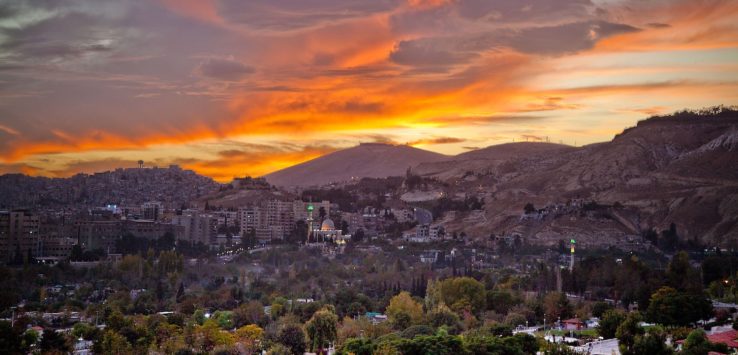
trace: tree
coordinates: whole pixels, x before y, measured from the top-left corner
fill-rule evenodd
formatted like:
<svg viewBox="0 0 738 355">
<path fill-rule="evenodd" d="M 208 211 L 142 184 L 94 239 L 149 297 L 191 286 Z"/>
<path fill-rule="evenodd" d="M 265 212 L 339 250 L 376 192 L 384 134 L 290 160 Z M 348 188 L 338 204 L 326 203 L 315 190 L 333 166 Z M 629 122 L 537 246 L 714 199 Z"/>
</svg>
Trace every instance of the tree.
<svg viewBox="0 0 738 355">
<path fill-rule="evenodd" d="M 201 326 L 195 326 L 194 332 L 194 338 L 196 339 L 195 348 L 201 351 L 209 352 L 218 346 L 233 346 L 235 341 L 233 337 L 229 332 L 222 331 L 215 319 L 207 319 Z"/>
<path fill-rule="evenodd" d="M 92 340 L 96 336 L 97 330 L 94 326 L 88 323 L 79 322 L 73 325 L 72 335 L 76 338 L 82 338 L 88 340 Z"/>
<path fill-rule="evenodd" d="M 236 341 L 238 346 L 243 349 L 245 353 L 250 354 L 254 353 L 258 349 L 263 337 L 264 332 L 262 328 L 254 324 L 250 324 L 239 328 L 235 331 L 235 335 Z"/>
<path fill-rule="evenodd" d="M 605 312 L 614 308 L 611 304 L 610 304 L 606 302 L 599 301 L 601 302 L 595 302 L 592 306 L 592 310 L 591 312 L 593 317 L 596 317 L 601 318 L 604 314 Z"/>
<path fill-rule="evenodd" d="M 301 327 L 295 324 L 288 324 L 283 327 L 279 332 L 278 336 L 277 341 L 289 349 L 293 353 L 291 354 L 300 355 L 304 353 L 306 348 L 305 339 L 305 335 Z"/>
<path fill-rule="evenodd" d="M 107 330 L 99 341 L 95 346 L 95 353 L 113 354 L 118 355 L 130 354 L 132 351 L 131 345 L 126 338 L 121 335 L 115 331 L 111 330 Z"/>
<path fill-rule="evenodd" d="M 563 320 L 572 316 L 573 312 L 572 307 L 566 296 L 566 294 L 558 292 L 551 292 L 545 296 L 544 301 L 544 306 L 545 314 L 550 317 L 551 320 L 559 319 Z"/>
<path fill-rule="evenodd" d="M 460 318 L 459 316 L 445 305 L 440 305 L 434 310 L 429 313 L 428 317 L 428 321 L 430 325 L 436 328 L 442 327 L 446 327 L 448 330 L 453 332 L 459 328 Z"/>
<path fill-rule="evenodd" d="M 486 302 L 488 310 L 493 310 L 499 314 L 507 314 L 512 307 L 520 302 L 510 291 L 506 290 L 491 290 L 487 292 L 487 298 Z"/>
<path fill-rule="evenodd" d="M 23 343 L 22 338 L 23 330 L 19 327 L 11 327 L 11 322 L 5 321 L 0 321 L 0 349 L 7 352 L 7 354 L 24 354 L 29 353 L 30 343 Z"/>
<path fill-rule="evenodd" d="M 622 355 L 637 355 L 641 354 L 658 355 L 670 355 L 674 354 L 674 350 L 666 344 L 666 334 L 662 328 L 658 327 L 655 327 L 648 330 L 648 332 L 644 335 L 636 335 L 633 346 L 631 351 Z"/>
<path fill-rule="evenodd" d="M 631 312 L 619 326 L 616 331 L 616 336 L 619 341 L 619 345 L 621 353 L 626 354 L 633 354 L 633 348 L 635 343 L 636 337 L 644 334 L 644 329 L 639 324 L 642 320 L 642 316 L 637 312 Z"/>
<path fill-rule="evenodd" d="M 666 273 L 669 285 L 679 291 L 697 293 L 702 291 L 702 284 L 699 271 L 692 267 L 690 263 L 688 254 L 683 251 L 675 254 L 669 264 Z"/>
<path fill-rule="evenodd" d="M 728 347 L 724 344 L 718 343 L 711 343 L 707 337 L 704 330 L 700 329 L 694 329 L 687 337 L 684 343 L 682 354 L 689 355 L 705 355 L 712 351 L 723 353 L 728 353 L 729 351 Z"/>
<path fill-rule="evenodd" d="M 441 297 L 433 303 L 438 304 L 443 303 L 449 306 L 453 310 L 459 313 L 467 311 L 477 315 L 481 313 L 485 308 L 486 304 L 486 292 L 483 284 L 476 280 L 470 277 L 447 278 L 434 287 L 438 287 L 438 293 L 432 295 L 432 297 Z"/>
<path fill-rule="evenodd" d="M 607 311 L 603 314 L 598 327 L 598 332 L 603 338 L 607 339 L 611 339 L 615 337 L 617 329 L 621 323 L 626 319 L 626 315 L 623 311 L 612 309 Z"/>
<path fill-rule="evenodd" d="M 678 291 L 670 287 L 662 287 L 652 295 L 646 314 L 649 321 L 669 326 L 686 326 L 702 319 L 709 318 L 712 314 L 712 304 L 703 294 L 692 294 Z"/>
<path fill-rule="evenodd" d="M 459 337 L 446 334 L 439 334 L 432 336 L 418 336 L 412 339 L 401 339 L 394 344 L 399 351 L 405 355 L 420 355 L 431 354 L 442 355 L 463 354 L 465 349 L 461 340 Z"/>
<path fill-rule="evenodd" d="M 337 339 L 337 328 L 338 318 L 332 311 L 326 308 L 323 308 L 315 313 L 305 326 L 310 340 L 310 351 L 321 351 Z"/>
<path fill-rule="evenodd" d="M 371 340 L 363 338 L 352 338 L 348 339 L 341 349 L 341 353 L 345 354 L 362 355 L 373 355 L 375 352 L 375 346 Z"/>
<path fill-rule="evenodd" d="M 400 329 L 416 323 L 420 322 L 423 316 L 423 310 L 421 305 L 413 299 L 408 292 L 402 291 L 391 299 L 385 313 L 386 313 L 391 324 L 396 325 L 396 329 Z"/>
<path fill-rule="evenodd" d="M 267 352 L 267 355 L 292 355 L 293 353 L 291 349 L 283 345 L 278 343 L 271 346 Z"/>
</svg>

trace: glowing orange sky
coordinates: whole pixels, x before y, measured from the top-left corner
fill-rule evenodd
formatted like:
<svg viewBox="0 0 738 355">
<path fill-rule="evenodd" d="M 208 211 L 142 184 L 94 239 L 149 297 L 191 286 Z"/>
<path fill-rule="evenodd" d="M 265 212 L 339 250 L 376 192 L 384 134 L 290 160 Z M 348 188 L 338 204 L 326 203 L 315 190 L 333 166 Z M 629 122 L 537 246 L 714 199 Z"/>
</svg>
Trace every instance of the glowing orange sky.
<svg viewBox="0 0 738 355">
<path fill-rule="evenodd" d="M 244 175 L 260 175 L 364 141 L 380 141 L 411 145 L 446 154 L 512 141 L 543 139 L 577 145 L 603 141 L 645 117 L 681 109 L 738 103 L 738 1 L 537 0 L 523 1 L 481 0 L 253 0 L 201 0 L 146 2 L 112 1 L 39 4 L 27 0 L 0 5 L 0 132 L 0 173 L 19 172 L 35 175 L 57 176 L 134 166 L 140 158 L 152 165 L 180 164 L 221 181 Z"/>
</svg>

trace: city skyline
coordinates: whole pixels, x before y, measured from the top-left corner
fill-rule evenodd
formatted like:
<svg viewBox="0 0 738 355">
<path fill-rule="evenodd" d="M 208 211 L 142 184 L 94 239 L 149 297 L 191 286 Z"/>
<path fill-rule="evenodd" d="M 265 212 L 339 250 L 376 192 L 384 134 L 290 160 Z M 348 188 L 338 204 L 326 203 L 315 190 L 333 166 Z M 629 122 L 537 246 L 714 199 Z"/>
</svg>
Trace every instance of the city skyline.
<svg viewBox="0 0 738 355">
<path fill-rule="evenodd" d="M 562 142 L 579 145 L 605 141 L 645 117 L 683 109 L 738 104 L 738 3 L 730 1 L 638 1 L 536 0 L 524 2 L 459 0 L 359 1 L 322 0 L 309 4 L 295 0 L 265 1 L 161 1 L 141 2 L 14 2 L 0 7 L 0 173 L 20 172 L 32 175 L 57 176 L 135 166 L 140 158 L 152 165 L 176 164 L 224 182 L 243 175 L 258 176 L 362 142 L 405 144 L 448 155 L 515 140 Z"/>
</svg>

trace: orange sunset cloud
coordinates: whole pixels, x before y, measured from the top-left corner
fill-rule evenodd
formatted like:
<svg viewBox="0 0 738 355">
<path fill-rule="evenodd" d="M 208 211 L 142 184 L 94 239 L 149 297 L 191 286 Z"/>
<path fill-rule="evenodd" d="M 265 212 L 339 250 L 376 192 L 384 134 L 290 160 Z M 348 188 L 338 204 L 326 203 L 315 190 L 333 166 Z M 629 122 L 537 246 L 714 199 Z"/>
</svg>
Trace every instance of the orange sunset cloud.
<svg viewBox="0 0 738 355">
<path fill-rule="evenodd" d="M 28 0 L 2 5 L 0 20 L 0 173 L 62 176 L 132 165 L 140 158 L 163 165 L 176 163 L 223 182 L 242 175 L 262 175 L 364 141 L 376 141 L 379 137 L 446 154 L 460 154 L 468 145 L 485 146 L 533 136 L 580 144 L 603 141 L 648 115 L 692 107 L 737 103 L 738 92 L 738 5 L 735 1 L 535 0 L 526 1 L 426 0 L 216 1 L 163 1 L 142 3 L 122 1 L 108 7 L 103 1 L 75 7 L 61 2 L 42 7 Z"/>
</svg>

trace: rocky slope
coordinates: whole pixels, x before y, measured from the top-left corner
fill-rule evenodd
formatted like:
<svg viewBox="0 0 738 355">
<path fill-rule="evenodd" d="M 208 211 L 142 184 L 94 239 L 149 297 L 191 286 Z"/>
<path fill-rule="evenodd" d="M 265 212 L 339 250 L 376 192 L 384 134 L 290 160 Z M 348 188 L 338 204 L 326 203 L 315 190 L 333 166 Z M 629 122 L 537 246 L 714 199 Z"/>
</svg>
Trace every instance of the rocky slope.
<svg viewBox="0 0 738 355">
<path fill-rule="evenodd" d="M 427 171 L 429 175 L 459 181 L 461 191 L 481 191 L 486 201 L 483 222 L 466 221 L 464 216 L 449 222 L 477 235 L 494 231 L 518 231 L 532 239 L 553 241 L 574 236 L 596 242 L 611 242 L 596 239 L 633 236 L 649 228 L 664 229 L 673 222 L 677 225 L 680 237 L 687 240 L 694 239 L 713 244 L 738 247 L 738 119 L 738 110 L 717 110 L 712 112 L 683 113 L 641 121 L 636 127 L 626 130 L 609 142 L 551 152 L 514 156 L 501 162 L 492 160 L 485 164 L 454 158 L 452 173 Z M 528 201 L 540 207 L 566 203 L 572 201 L 593 201 L 606 205 L 623 205 L 617 209 L 609 208 L 604 218 L 593 218 L 591 213 L 583 214 L 581 209 L 573 213 L 553 213 L 538 220 L 521 218 L 522 208 Z"/>
</svg>

